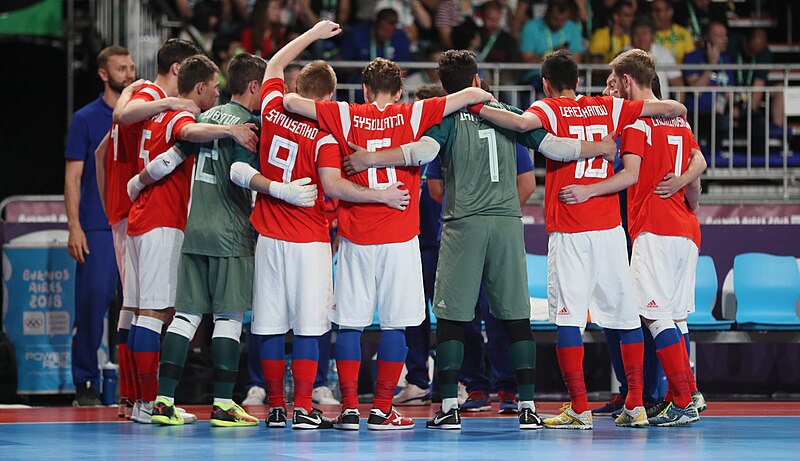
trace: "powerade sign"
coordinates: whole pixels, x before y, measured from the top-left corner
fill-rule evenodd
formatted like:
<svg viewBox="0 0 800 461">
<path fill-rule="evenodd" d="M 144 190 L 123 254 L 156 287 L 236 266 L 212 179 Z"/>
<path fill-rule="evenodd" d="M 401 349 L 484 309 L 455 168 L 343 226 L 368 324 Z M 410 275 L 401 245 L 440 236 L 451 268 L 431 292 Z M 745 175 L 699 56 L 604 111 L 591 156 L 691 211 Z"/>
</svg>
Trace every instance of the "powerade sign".
<svg viewBox="0 0 800 461">
<path fill-rule="evenodd" d="M 5 245 L 3 249 L 3 327 L 15 346 L 18 369 L 18 394 L 31 394 L 74 393 L 71 366 L 71 348 L 74 307 L 74 289 L 75 261 L 69 257 L 66 247 L 24 247 Z"/>
</svg>

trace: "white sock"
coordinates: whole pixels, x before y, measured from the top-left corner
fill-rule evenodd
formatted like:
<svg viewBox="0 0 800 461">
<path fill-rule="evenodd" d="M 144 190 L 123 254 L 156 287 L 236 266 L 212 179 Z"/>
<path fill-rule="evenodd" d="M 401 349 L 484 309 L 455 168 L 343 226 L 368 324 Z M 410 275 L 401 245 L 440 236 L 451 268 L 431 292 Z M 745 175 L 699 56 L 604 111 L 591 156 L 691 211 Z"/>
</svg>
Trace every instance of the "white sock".
<svg viewBox="0 0 800 461">
<path fill-rule="evenodd" d="M 162 320 L 152 317 L 151 317 L 141 315 L 137 317 L 136 326 L 150 330 L 160 335 L 161 334 L 164 322 Z"/>
<path fill-rule="evenodd" d="M 520 412 L 524 408 L 528 408 L 536 412 L 535 406 L 535 402 L 533 400 L 529 401 L 519 401 L 518 405 L 518 409 Z"/>
<path fill-rule="evenodd" d="M 449 412 L 450 410 L 454 408 L 458 408 L 458 399 L 456 398 L 444 398 L 442 401 L 442 411 L 445 413 Z"/>
</svg>

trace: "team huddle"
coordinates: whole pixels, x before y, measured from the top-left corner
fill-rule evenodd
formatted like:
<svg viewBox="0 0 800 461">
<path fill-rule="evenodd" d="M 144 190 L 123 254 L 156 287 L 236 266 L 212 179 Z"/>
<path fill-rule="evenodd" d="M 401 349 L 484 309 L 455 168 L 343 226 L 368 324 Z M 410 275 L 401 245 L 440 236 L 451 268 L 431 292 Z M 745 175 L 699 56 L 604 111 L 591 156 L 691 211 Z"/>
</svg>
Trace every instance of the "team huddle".
<svg viewBox="0 0 800 461">
<path fill-rule="evenodd" d="M 268 62 L 247 53 L 234 58 L 227 69 L 232 102 L 212 108 L 218 96 L 219 69 L 190 43 L 171 39 L 158 50 L 158 76 L 152 83 L 141 80 L 125 88 L 115 108 L 111 130 L 97 150 L 98 180 L 113 233 L 124 296 L 120 325 L 121 410 L 129 403 L 133 422 L 169 425 L 191 423 L 197 418 L 175 405 L 175 394 L 192 340 L 204 314 L 213 314 L 211 352 L 215 371 L 211 426 L 255 426 L 260 422 L 233 401 L 244 313 L 252 308 L 251 332 L 257 337 L 269 404 L 268 427 L 302 429 L 359 430 L 358 387 L 362 329 L 372 324 L 376 308 L 381 330 L 374 400 L 366 425 L 371 430 L 413 429 L 415 420 L 401 415 L 391 403 L 407 356 L 405 328 L 420 325 L 427 315 L 419 246 L 420 166 L 439 158 L 444 181 L 443 228 L 432 303 L 437 322 L 436 370 L 443 401 L 427 428 L 461 429 L 457 377 L 464 354 L 464 326 L 472 319 L 482 283 L 493 315 L 503 323 L 519 390 L 519 429 L 559 428 L 592 429 L 583 374 L 582 330 L 590 313 L 593 322 L 618 335 L 628 389 L 623 408 L 615 418 L 617 426 L 668 426 L 696 422 L 707 404 L 696 388 L 685 345 L 686 315 L 694 309 L 694 277 L 701 237 L 695 210 L 705 162 L 685 118 L 686 108 L 677 102 L 657 99 L 651 85 L 658 82 L 652 57 L 639 49 L 623 53 L 612 62 L 606 97 L 577 96 L 578 67 L 567 52 L 555 52 L 544 60 L 541 72 L 546 97 L 524 111 L 497 102 L 481 86 L 476 59 L 469 51 L 445 51 L 437 68 L 446 95 L 399 104 L 403 89 L 402 69 L 393 62 L 377 57 L 361 72 L 366 105 L 332 101 L 337 79 L 329 64 L 317 60 L 302 68 L 292 93 L 285 89 L 284 71 L 308 46 L 342 32 L 337 24 L 323 20 L 283 48 Z M 557 357 L 571 399 L 559 415 L 542 420 L 535 407 L 536 347 L 531 329 L 522 216 L 516 185 L 516 144 L 542 152 L 547 157 L 545 207 L 548 247 L 548 302 L 551 322 L 558 326 Z M 319 356 L 318 337 L 330 331 L 332 322 L 338 326 L 335 353 L 342 399 L 341 414 L 331 419 L 313 407 L 311 397 Z M 650 330 L 669 384 L 667 402 L 652 413 L 642 400 L 644 349 L 642 327 Z M 324 196 L 340 200 L 338 219 L 339 246 L 335 282 Z M 288 416 L 284 392 L 284 340 L 293 331 L 291 370 L 294 382 L 294 413 Z M 629 233 L 635 244 L 629 265 L 617 191 L 628 189 Z M 612 164 L 617 153 L 618 138 L 623 168 L 615 175 Z M 162 340 L 161 333 L 171 307 L 176 310 Z"/>
</svg>

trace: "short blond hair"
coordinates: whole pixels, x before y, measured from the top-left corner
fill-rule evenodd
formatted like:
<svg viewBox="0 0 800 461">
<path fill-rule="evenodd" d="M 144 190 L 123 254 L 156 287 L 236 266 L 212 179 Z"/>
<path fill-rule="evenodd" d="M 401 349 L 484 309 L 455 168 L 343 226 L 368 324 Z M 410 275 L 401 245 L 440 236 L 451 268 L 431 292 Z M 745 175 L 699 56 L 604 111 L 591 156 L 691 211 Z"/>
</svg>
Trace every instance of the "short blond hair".
<svg viewBox="0 0 800 461">
<path fill-rule="evenodd" d="M 655 63 L 653 58 L 650 53 L 640 49 L 632 49 L 622 53 L 612 60 L 610 64 L 613 72 L 620 76 L 627 74 L 634 80 L 638 86 L 645 88 L 650 87 L 652 81 L 656 76 Z"/>
<path fill-rule="evenodd" d="M 299 74 L 296 82 L 297 92 L 302 96 L 317 100 L 321 100 L 334 92 L 337 81 L 336 76 L 331 66 L 324 61 L 320 60 L 316 60 L 309 63 L 302 68 Z"/>
</svg>

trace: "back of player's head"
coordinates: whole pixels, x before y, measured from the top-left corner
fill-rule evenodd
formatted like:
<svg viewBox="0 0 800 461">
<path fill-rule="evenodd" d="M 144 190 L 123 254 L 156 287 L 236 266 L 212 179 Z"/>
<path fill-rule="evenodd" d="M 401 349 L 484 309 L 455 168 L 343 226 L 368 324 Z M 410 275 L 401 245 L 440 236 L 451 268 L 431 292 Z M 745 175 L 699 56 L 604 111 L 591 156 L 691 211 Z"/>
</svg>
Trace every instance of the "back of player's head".
<svg viewBox="0 0 800 461">
<path fill-rule="evenodd" d="M 214 74 L 218 72 L 218 67 L 208 58 L 204 55 L 196 55 L 186 58 L 182 63 L 178 75 L 178 90 L 179 94 L 184 95 L 190 93 L 198 83 L 208 82 L 212 80 Z"/>
<path fill-rule="evenodd" d="M 569 51 L 565 50 L 558 50 L 546 57 L 542 63 L 541 72 L 542 78 L 547 79 L 551 87 L 557 91 L 574 90 L 577 88 L 578 76 L 578 69 L 577 64 Z"/>
<path fill-rule="evenodd" d="M 628 74 L 639 87 L 646 88 L 651 85 L 652 80 L 656 76 L 655 67 L 655 63 L 651 54 L 640 49 L 632 49 L 619 54 L 610 64 L 613 72 L 620 78 L 624 75 Z"/>
<path fill-rule="evenodd" d="M 187 58 L 194 55 L 203 54 L 199 47 L 189 41 L 173 38 L 164 43 L 159 50 L 157 54 L 157 64 L 158 74 L 162 75 L 168 73 L 173 64 L 181 64 Z"/>
<path fill-rule="evenodd" d="M 439 85 L 431 84 L 429 85 L 425 85 L 418 88 L 415 93 L 415 98 L 418 100 L 430 99 L 430 98 L 446 96 L 446 91 Z"/>
<path fill-rule="evenodd" d="M 651 80 L 651 82 L 650 86 L 654 96 L 658 99 L 662 99 L 662 92 L 660 80 L 657 75 Z"/>
<path fill-rule="evenodd" d="M 104 48 L 97 56 L 96 62 L 98 68 L 107 69 L 108 64 L 109 60 L 112 56 L 129 56 L 130 54 L 128 49 L 124 47 L 117 45 L 112 45 Z"/>
<path fill-rule="evenodd" d="M 439 61 L 438 72 L 443 87 L 447 92 L 451 94 L 469 87 L 471 87 L 475 76 L 478 72 L 478 64 L 473 52 L 466 50 L 449 50 L 443 53 Z"/>
<path fill-rule="evenodd" d="M 362 82 L 373 95 L 382 94 L 380 93 L 394 95 L 402 90 L 403 86 L 403 78 L 401 68 L 395 63 L 389 60 L 382 58 L 377 58 L 366 66 L 362 73 Z"/>
<path fill-rule="evenodd" d="M 331 66 L 324 61 L 320 60 L 315 60 L 304 66 L 301 70 L 296 82 L 297 92 L 302 96 L 317 100 L 323 100 L 334 92 L 337 81 L 336 76 Z"/>
<path fill-rule="evenodd" d="M 250 82 L 255 81 L 261 82 L 266 68 L 266 62 L 260 57 L 247 53 L 243 53 L 234 57 L 230 62 L 228 68 L 228 82 L 230 90 L 233 95 L 240 95 L 245 93 Z"/>
</svg>

